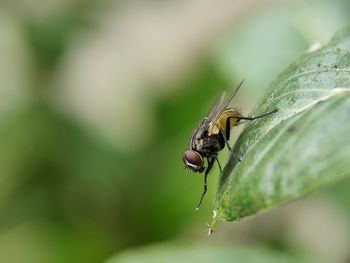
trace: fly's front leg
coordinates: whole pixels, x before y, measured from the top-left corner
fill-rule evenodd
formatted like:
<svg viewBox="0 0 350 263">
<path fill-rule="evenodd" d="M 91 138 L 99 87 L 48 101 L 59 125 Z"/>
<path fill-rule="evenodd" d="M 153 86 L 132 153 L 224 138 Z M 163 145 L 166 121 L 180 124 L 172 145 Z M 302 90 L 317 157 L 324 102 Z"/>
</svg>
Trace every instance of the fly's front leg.
<svg viewBox="0 0 350 263">
<path fill-rule="evenodd" d="M 213 166 L 216 158 L 207 158 L 208 166 L 206 170 L 205 169 L 204 180 L 204 188 L 202 193 L 201 198 L 198 205 L 197 204 L 196 210 L 198 210 L 202 203 L 204 197 L 207 191 L 207 177 Z"/>
</svg>

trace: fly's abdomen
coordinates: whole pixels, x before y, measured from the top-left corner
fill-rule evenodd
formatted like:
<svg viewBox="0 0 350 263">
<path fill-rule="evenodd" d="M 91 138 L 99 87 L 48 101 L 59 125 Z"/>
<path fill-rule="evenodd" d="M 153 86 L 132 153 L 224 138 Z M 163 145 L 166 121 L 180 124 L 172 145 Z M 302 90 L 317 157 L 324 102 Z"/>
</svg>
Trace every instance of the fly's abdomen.
<svg viewBox="0 0 350 263">
<path fill-rule="evenodd" d="M 235 126 L 237 122 L 237 118 L 234 117 L 240 117 L 241 115 L 240 111 L 231 108 L 223 111 L 215 123 L 212 123 L 211 126 L 209 130 L 209 136 L 217 135 L 221 133 L 220 131 L 221 131 L 225 134 L 229 131 L 231 127 Z"/>
</svg>

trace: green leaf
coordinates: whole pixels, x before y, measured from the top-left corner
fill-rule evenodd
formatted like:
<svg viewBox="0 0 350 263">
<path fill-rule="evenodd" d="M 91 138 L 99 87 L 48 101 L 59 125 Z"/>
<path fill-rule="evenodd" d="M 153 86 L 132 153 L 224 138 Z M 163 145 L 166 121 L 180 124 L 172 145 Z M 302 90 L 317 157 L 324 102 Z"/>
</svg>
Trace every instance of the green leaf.
<svg viewBox="0 0 350 263">
<path fill-rule="evenodd" d="M 201 244 L 186 244 L 184 245 L 164 244 L 162 245 L 150 246 L 139 249 L 136 249 L 124 252 L 107 261 L 106 263 L 134 263 L 138 262 L 147 263 L 156 263 L 160 262 L 179 263 L 187 262 L 198 263 L 216 262 L 225 263 L 245 262 L 254 263 L 262 263 L 266 262 L 271 263 L 308 262 L 298 257 L 292 255 L 266 249 L 256 248 L 252 249 L 235 247 L 225 245 L 217 246 Z"/>
<path fill-rule="evenodd" d="M 266 95 L 255 108 L 252 115 L 256 115 L 270 111 L 277 108 L 278 112 L 250 123 L 244 130 L 238 139 L 233 151 L 237 155 L 241 156 L 242 162 L 238 163 L 235 157 L 231 155 L 220 179 L 217 194 L 217 202 L 218 212 L 212 226 L 215 226 L 217 219 L 224 219 L 230 222 L 300 197 L 318 188 L 336 181 L 345 176 L 350 175 L 350 28 L 337 34 L 328 45 L 316 51 L 305 54 L 278 76 L 271 86 Z"/>
</svg>

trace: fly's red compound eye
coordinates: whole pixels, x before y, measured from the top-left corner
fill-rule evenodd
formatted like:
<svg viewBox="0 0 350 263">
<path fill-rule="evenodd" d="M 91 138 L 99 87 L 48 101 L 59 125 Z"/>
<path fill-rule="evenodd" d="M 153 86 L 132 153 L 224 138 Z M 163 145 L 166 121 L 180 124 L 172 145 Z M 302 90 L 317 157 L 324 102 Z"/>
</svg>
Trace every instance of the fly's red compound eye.
<svg viewBox="0 0 350 263">
<path fill-rule="evenodd" d="M 196 172 L 201 171 L 203 167 L 203 163 L 204 164 L 202 156 L 197 152 L 193 150 L 186 150 L 183 156 L 183 159 L 186 166 L 187 167 L 193 171 Z"/>
</svg>

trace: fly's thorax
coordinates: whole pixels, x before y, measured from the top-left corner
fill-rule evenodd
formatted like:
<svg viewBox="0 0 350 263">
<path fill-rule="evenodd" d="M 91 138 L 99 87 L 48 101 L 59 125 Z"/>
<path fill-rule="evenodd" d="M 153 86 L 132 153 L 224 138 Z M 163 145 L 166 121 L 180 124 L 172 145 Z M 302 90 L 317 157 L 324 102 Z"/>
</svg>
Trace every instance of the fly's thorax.
<svg viewBox="0 0 350 263">
<path fill-rule="evenodd" d="M 192 143 L 192 149 L 197 151 L 203 155 L 205 157 L 209 157 L 216 156 L 218 151 L 219 151 L 223 148 L 220 140 L 218 135 L 210 136 L 209 137 L 207 131 L 206 133 L 202 133 L 206 135 L 207 136 L 200 137 L 200 136 L 194 139 Z"/>
<path fill-rule="evenodd" d="M 193 135 L 191 139 L 191 147 L 192 149 L 197 150 L 201 149 L 203 145 L 203 141 L 206 136 L 207 138 L 207 131 L 204 127 L 200 125 L 196 130 Z"/>
<path fill-rule="evenodd" d="M 208 129 L 209 125 L 207 120 L 205 117 L 194 132 L 193 132 L 190 143 L 190 147 L 193 149 L 197 149 L 198 147 L 199 146 L 203 144 L 203 139 L 207 137 L 208 135 Z"/>
<path fill-rule="evenodd" d="M 196 151 L 203 155 L 205 157 L 211 157 L 216 156 L 218 151 L 220 151 L 223 147 L 224 146 L 219 133 L 210 135 L 209 132 L 210 126 L 211 124 L 207 118 L 205 118 L 194 132 L 191 139 L 191 146 L 190 144 L 191 149 Z"/>
</svg>

